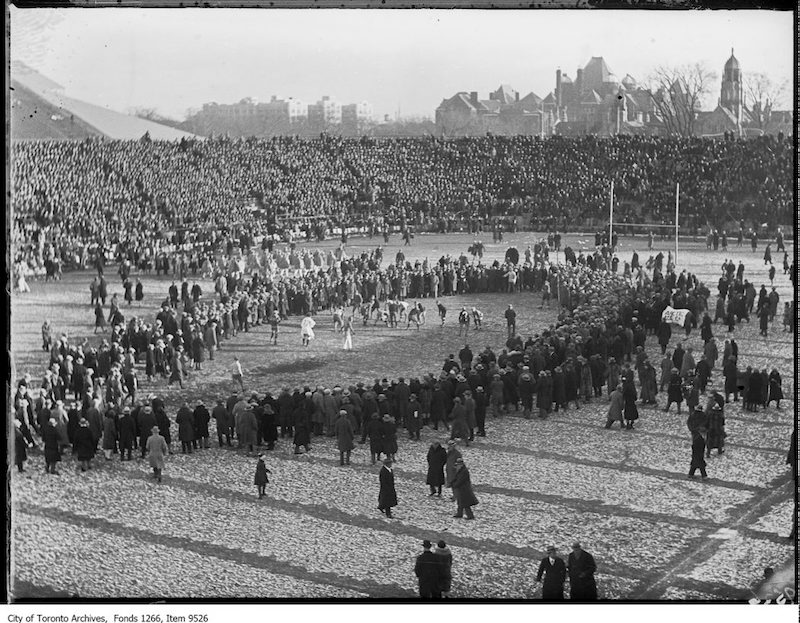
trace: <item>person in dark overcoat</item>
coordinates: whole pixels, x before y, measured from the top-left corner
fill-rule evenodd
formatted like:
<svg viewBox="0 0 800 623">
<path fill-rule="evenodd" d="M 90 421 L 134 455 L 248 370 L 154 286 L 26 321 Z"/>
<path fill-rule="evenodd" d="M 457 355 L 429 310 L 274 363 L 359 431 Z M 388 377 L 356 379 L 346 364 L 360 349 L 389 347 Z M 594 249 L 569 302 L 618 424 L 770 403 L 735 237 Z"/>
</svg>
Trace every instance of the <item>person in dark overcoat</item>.
<svg viewBox="0 0 800 623">
<path fill-rule="evenodd" d="M 566 566 L 563 559 L 556 555 L 557 549 L 553 546 L 547 547 L 547 556 L 541 560 L 537 573 L 536 582 L 543 582 L 542 591 L 542 601 L 560 601 L 564 599 L 564 584 L 567 574 Z"/>
<path fill-rule="evenodd" d="M 176 416 L 176 422 L 178 425 L 178 434 L 181 445 L 181 451 L 183 454 L 192 453 L 193 449 L 194 431 L 194 419 L 192 411 L 189 407 L 187 402 L 184 401 L 183 405 L 179 409 Z"/>
<path fill-rule="evenodd" d="M 268 474 L 272 473 L 266 466 L 264 462 L 264 455 L 259 453 L 254 479 L 254 483 L 258 488 L 258 496 L 261 500 L 265 495 L 265 486 L 269 483 Z"/>
<path fill-rule="evenodd" d="M 420 599 L 440 599 L 442 578 L 444 571 L 442 559 L 431 551 L 432 544 L 429 540 L 425 539 L 423 543 L 424 552 L 417 557 L 415 565 L 415 574 L 418 578 Z"/>
<path fill-rule="evenodd" d="M 450 415 L 451 425 L 451 439 L 464 439 L 467 444 L 469 444 L 469 428 L 466 419 L 466 412 L 460 397 L 453 397 L 453 408 Z"/>
<path fill-rule="evenodd" d="M 406 421 L 406 425 L 410 439 L 415 440 L 419 440 L 422 423 L 422 409 L 416 394 L 412 393 L 409 399 Z"/>
<path fill-rule="evenodd" d="M 382 423 L 377 412 L 373 412 L 363 429 L 362 437 L 359 443 L 364 444 L 367 438 L 369 438 L 370 445 L 371 463 L 374 465 L 383 452 L 382 435 Z"/>
<path fill-rule="evenodd" d="M 340 466 L 350 465 L 350 461 L 351 453 L 354 448 L 354 432 L 351 420 L 346 410 L 340 410 L 339 415 L 334 425 L 334 429 L 337 439 L 337 445 L 340 456 Z"/>
<path fill-rule="evenodd" d="M 587 602 L 598 600 L 597 588 L 594 576 L 596 569 L 596 564 L 592 555 L 582 549 L 580 543 L 577 542 L 572 545 L 572 552 L 569 554 L 567 562 L 567 569 L 570 581 L 570 600 L 575 601 Z"/>
<path fill-rule="evenodd" d="M 46 466 L 45 473 L 58 474 L 56 467 L 56 463 L 61 461 L 61 450 L 60 439 L 55 418 L 50 418 L 46 424 L 41 428 L 41 434 L 44 445 L 44 454 Z"/>
<path fill-rule="evenodd" d="M 80 419 L 79 426 L 76 431 L 73 446 L 73 452 L 80 463 L 81 471 L 84 472 L 91 468 L 90 462 L 94 457 L 96 450 L 96 445 L 94 437 L 89 427 L 89 422 L 85 419 Z"/>
<path fill-rule="evenodd" d="M 784 397 L 782 389 L 782 379 L 780 374 L 774 367 L 769 376 L 769 391 L 767 403 L 766 407 L 773 401 L 775 401 L 777 409 L 780 409 L 780 402 Z"/>
<path fill-rule="evenodd" d="M 637 394 L 633 379 L 633 375 L 630 371 L 623 376 L 623 414 L 626 424 L 626 429 L 630 430 L 634 428 L 634 423 L 639 417 L 637 405 L 636 406 Z"/>
<path fill-rule="evenodd" d="M 145 406 L 140 412 L 138 423 L 139 428 L 138 429 L 140 438 L 141 458 L 145 458 L 146 454 L 146 442 L 152 432 L 152 428 L 157 425 L 156 419 L 151 406 Z"/>
<path fill-rule="evenodd" d="M 690 468 L 688 478 L 694 480 L 696 471 L 699 469 L 703 480 L 708 478 L 706 471 L 706 464 L 704 456 L 706 444 L 705 439 L 706 430 L 701 428 L 692 433 L 692 448 Z"/>
<path fill-rule="evenodd" d="M 734 402 L 738 402 L 739 395 L 737 358 L 732 355 L 723 363 L 723 375 L 725 380 L 724 385 L 725 402 L 728 403 L 730 394 L 732 393 L 734 397 Z"/>
<path fill-rule="evenodd" d="M 230 448 L 231 444 L 231 431 L 232 427 L 231 422 L 231 417 L 227 409 L 224 404 L 222 399 L 218 399 L 211 415 L 215 421 L 219 447 L 223 447 L 223 437 L 225 438 L 225 442 Z"/>
<path fill-rule="evenodd" d="M 470 474 L 468 469 L 464 463 L 463 458 L 457 458 L 454 464 L 455 471 L 451 485 L 457 505 L 457 510 L 453 517 L 460 518 L 466 515 L 466 520 L 474 520 L 474 515 L 471 508 L 479 503 L 475 495 L 472 487 Z"/>
<path fill-rule="evenodd" d="M 452 567 L 453 557 L 451 551 L 444 540 L 440 540 L 437 544 L 437 548 L 432 551 L 439 559 L 441 565 L 442 563 L 442 575 L 440 579 L 439 588 L 443 597 L 448 598 L 451 590 L 452 580 Z"/>
<path fill-rule="evenodd" d="M 294 454 L 302 454 L 301 447 L 307 452 L 311 450 L 311 423 L 309 411 L 306 405 L 308 401 L 302 397 L 292 413 L 292 426 L 294 430 L 293 440 L 294 450 Z M 306 395 L 310 400 L 310 391 Z"/>
<path fill-rule="evenodd" d="M 105 414 L 103 421 L 103 427 L 102 448 L 106 461 L 112 460 L 112 455 L 117 445 L 117 424 L 115 418 L 115 413 L 113 409 L 109 409 Z"/>
<path fill-rule="evenodd" d="M 706 456 L 709 457 L 712 449 L 717 449 L 717 454 L 720 455 L 724 453 L 724 441 L 726 436 L 724 412 L 722 406 L 716 401 L 711 401 L 710 408 L 707 413 L 707 427 L 706 450 Z"/>
<path fill-rule="evenodd" d="M 384 461 L 379 473 L 379 483 L 380 485 L 378 499 L 378 509 L 388 518 L 392 518 L 392 508 L 398 505 L 397 495 L 395 487 L 394 473 L 392 467 L 392 459 L 387 457 Z"/>
<path fill-rule="evenodd" d="M 119 445 L 120 457 L 122 461 L 132 459 L 132 451 L 136 435 L 136 423 L 131 413 L 130 407 L 126 406 L 123 409 L 117 425 L 119 440 Z"/>
<path fill-rule="evenodd" d="M 201 399 L 198 404 L 194 409 L 192 414 L 193 418 L 194 434 L 193 447 L 208 448 L 209 444 L 208 440 L 209 434 L 209 429 L 208 427 L 211 417 L 209 412 Z"/>
<path fill-rule="evenodd" d="M 397 429 L 395 419 L 389 414 L 385 414 L 380 422 L 381 440 L 381 448 L 388 458 L 394 460 L 394 456 L 398 449 L 397 440 Z"/>
<path fill-rule="evenodd" d="M 14 418 L 15 444 L 15 451 L 14 460 L 19 472 L 24 472 L 24 462 L 28 459 L 27 452 L 28 448 L 32 448 L 34 445 L 33 439 L 28 429 L 21 420 Z"/>
<path fill-rule="evenodd" d="M 455 474 L 455 461 L 463 457 L 458 448 L 455 440 L 449 440 L 447 444 L 445 472 L 445 486 L 449 488 L 452 486 L 452 481 Z"/>
<path fill-rule="evenodd" d="M 276 416 L 273 406 L 268 403 L 264 405 L 263 426 L 263 438 L 267 445 L 267 450 L 273 450 L 278 437 L 278 432 Z"/>
<path fill-rule="evenodd" d="M 667 404 L 664 411 L 667 412 L 673 402 L 677 404 L 678 413 L 681 413 L 681 405 L 683 401 L 683 391 L 682 382 L 678 368 L 673 367 L 671 371 L 669 383 L 667 391 Z"/>
<path fill-rule="evenodd" d="M 448 458 L 447 452 L 438 441 L 434 441 L 429 448 L 427 455 L 428 470 L 427 471 L 426 482 L 430 489 L 430 496 L 438 495 L 441 498 L 442 486 L 445 482 L 444 468 Z"/>
</svg>

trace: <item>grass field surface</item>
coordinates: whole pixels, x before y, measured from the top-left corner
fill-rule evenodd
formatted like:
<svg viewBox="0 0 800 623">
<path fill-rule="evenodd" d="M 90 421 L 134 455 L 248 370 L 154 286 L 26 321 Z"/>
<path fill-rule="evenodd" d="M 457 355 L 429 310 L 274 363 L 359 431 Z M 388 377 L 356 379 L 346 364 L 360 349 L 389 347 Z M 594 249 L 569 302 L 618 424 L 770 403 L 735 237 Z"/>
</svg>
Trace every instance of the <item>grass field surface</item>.
<svg viewBox="0 0 800 623">
<path fill-rule="evenodd" d="M 58 477 L 44 474 L 42 453 L 32 452 L 24 473 L 11 475 L 12 596 L 76 593 L 86 598 L 405 598 L 415 595 L 414 559 L 423 538 L 446 540 L 453 552 L 453 597 L 502 599 L 538 597 L 534 576 L 546 545 L 555 544 L 565 557 L 575 539 L 597 559 L 599 596 L 605 599 L 747 599 L 766 566 L 779 567 L 793 556 L 793 545 L 784 539 L 791 526 L 793 486 L 785 457 L 794 420 L 794 335 L 782 331 L 780 311 L 766 338 L 759 337 L 757 322 L 736 327 L 741 366 L 777 367 L 784 379 L 783 407 L 749 414 L 737 404 L 726 408 L 727 452 L 709 459 L 709 482 L 686 481 L 690 450 L 684 415 L 663 412 L 665 394 L 659 394 L 659 408 L 641 408 L 635 431 L 605 430 L 606 398 L 538 422 L 507 415 L 487 422 L 487 436 L 462 449 L 479 499 L 474 523 L 452 518 L 454 502 L 427 496 L 425 455 L 431 440 L 445 436 L 426 427 L 419 442 L 401 438 L 396 471 L 399 505 L 391 522 L 376 510 L 378 475 L 363 446 L 357 446 L 351 467 L 339 467 L 335 440 L 315 437 L 312 452 L 297 457 L 282 439 L 265 460 L 274 474 L 261 501 L 252 483 L 256 460 L 242 451 L 217 448 L 168 457 L 163 484 L 153 484 L 146 461 L 95 460 L 95 470 L 82 474 L 67 456 Z M 179 400 L 227 398 L 232 389 L 230 373 L 234 354 L 242 360 L 247 391 L 276 391 L 282 386 L 352 384 L 439 371 L 445 358 L 468 342 L 475 354 L 488 345 L 498 351 L 506 337 L 503 309 L 512 302 L 518 312 L 518 331 L 524 338 L 556 322 L 556 304 L 542 310 L 536 293 L 444 297 L 448 323 L 441 327 L 433 299 L 424 300 L 428 322 L 419 330 L 355 324 L 355 352 L 345 352 L 328 312 L 317 315 L 317 337 L 307 349 L 301 346 L 298 317 L 283 322 L 278 346 L 269 344 L 269 327 L 256 327 L 224 343 L 213 362 L 206 360 L 202 372 L 191 371 L 184 390 L 140 377 L 142 393 L 163 396 L 173 422 Z M 13 373 L 40 379 L 49 355 L 41 350 L 40 324 L 49 318 L 54 332 L 97 345 L 88 293 L 92 272 L 72 272 L 56 283 L 32 282 L 32 292 L 11 297 L 11 353 Z M 762 248 L 707 252 L 704 242 L 682 243 L 678 265 L 698 275 L 714 293 L 724 258 L 744 261 L 748 280 L 769 285 Z M 420 235 L 403 251 L 409 261 L 466 253 L 473 235 Z M 151 320 L 172 279 L 144 276 L 145 300 L 121 311 Z M 510 245 L 523 252 L 539 236 L 524 232 L 487 246 L 484 263 L 502 258 Z M 461 306 L 476 306 L 485 313 L 484 329 L 459 338 L 456 314 Z M 644 263 L 649 255 L 644 239 L 622 238 L 618 256 L 626 261 L 635 247 Z M 775 253 L 780 309 L 793 293 Z M 375 248 L 383 239 L 351 239 L 350 254 Z M 561 244 L 590 249 L 593 238 L 570 235 Z M 396 235 L 385 248 L 384 261 L 392 261 L 402 242 Z M 660 349 L 651 335 L 646 342 L 651 361 L 660 361 Z M 111 274 L 109 291 L 123 293 L 115 274 Z M 721 345 L 727 329 L 717 324 L 713 330 Z M 328 250 L 339 243 L 330 241 L 306 246 Z M 686 344 L 701 347 L 699 333 L 694 331 Z M 210 282 L 198 280 L 207 296 L 214 292 Z M 721 370 L 715 369 L 712 384 L 721 387 Z M 653 252 L 674 248 L 665 240 Z"/>
</svg>

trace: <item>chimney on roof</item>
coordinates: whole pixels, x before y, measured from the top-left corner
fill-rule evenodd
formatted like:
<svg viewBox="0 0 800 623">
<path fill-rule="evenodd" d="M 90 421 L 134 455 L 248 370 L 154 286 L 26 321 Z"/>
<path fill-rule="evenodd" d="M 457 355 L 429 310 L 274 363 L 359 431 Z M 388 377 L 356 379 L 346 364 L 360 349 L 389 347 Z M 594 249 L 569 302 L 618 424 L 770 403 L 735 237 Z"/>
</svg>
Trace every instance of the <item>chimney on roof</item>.
<svg viewBox="0 0 800 623">
<path fill-rule="evenodd" d="M 519 92 L 515 92 L 515 98 L 516 102 L 519 102 L 520 98 Z"/>
<path fill-rule="evenodd" d="M 474 91 L 470 93 L 470 101 L 473 105 L 477 107 L 479 102 L 478 99 L 478 92 Z"/>
<path fill-rule="evenodd" d="M 583 69 L 578 67 L 576 74 L 575 90 L 578 96 L 582 95 L 583 89 Z"/>
</svg>

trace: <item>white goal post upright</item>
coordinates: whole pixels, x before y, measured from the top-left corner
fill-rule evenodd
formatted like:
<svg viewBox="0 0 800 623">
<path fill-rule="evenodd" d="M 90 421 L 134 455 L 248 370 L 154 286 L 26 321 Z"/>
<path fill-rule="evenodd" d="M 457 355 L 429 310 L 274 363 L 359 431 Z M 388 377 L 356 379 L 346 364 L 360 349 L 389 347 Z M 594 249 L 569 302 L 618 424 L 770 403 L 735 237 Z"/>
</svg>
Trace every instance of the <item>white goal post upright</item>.
<svg viewBox="0 0 800 623">
<path fill-rule="evenodd" d="M 679 231 L 679 182 L 676 182 L 675 205 L 675 257 L 674 261 L 676 269 L 678 264 Z"/>
</svg>

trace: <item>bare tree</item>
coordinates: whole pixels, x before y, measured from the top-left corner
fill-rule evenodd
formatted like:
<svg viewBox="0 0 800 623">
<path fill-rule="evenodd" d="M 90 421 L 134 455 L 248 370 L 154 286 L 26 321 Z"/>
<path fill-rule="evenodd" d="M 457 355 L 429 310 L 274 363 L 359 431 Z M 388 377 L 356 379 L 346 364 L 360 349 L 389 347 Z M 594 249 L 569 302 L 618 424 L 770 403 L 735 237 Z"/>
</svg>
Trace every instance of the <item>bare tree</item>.
<svg viewBox="0 0 800 623">
<path fill-rule="evenodd" d="M 460 110 L 437 111 L 436 124 L 438 129 L 443 137 L 471 136 L 480 135 L 485 133 L 485 129 L 481 119 L 479 117 Z"/>
<path fill-rule="evenodd" d="M 650 87 L 648 91 L 656 113 L 663 124 L 667 135 L 694 136 L 696 118 L 704 98 L 709 94 L 711 84 L 716 78 L 716 74 L 701 63 L 675 67 L 658 67 L 648 80 Z"/>
<path fill-rule="evenodd" d="M 786 82 L 775 83 L 765 73 L 748 73 L 745 79 L 744 84 L 745 99 L 755 126 L 765 132 L 769 131 L 774 123 L 772 112 L 783 103 L 783 99 L 787 86 Z"/>
</svg>

